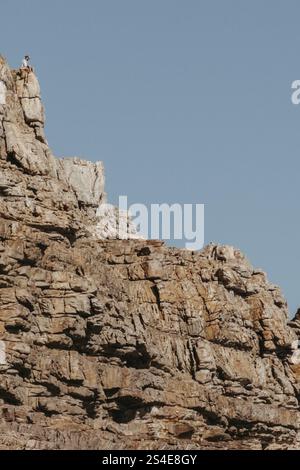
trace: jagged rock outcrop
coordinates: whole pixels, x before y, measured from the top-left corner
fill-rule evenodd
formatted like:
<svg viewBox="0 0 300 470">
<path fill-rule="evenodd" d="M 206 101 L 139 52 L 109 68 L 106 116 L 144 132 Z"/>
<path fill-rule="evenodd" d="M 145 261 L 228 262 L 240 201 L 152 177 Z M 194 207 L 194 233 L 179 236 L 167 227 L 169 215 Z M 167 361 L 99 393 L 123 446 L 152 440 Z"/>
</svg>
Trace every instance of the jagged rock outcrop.
<svg viewBox="0 0 300 470">
<path fill-rule="evenodd" d="M 76 159 L 63 161 L 53 157 L 44 134 L 44 115 L 36 76 L 30 72 L 27 85 L 18 71 L 11 71 L 4 60 L 0 58 L 0 449 L 133 449 L 137 448 L 244 449 L 300 448 L 299 426 L 300 360 L 298 347 L 299 313 L 289 325 L 286 303 L 278 288 L 268 282 L 264 273 L 253 268 L 239 251 L 231 247 L 210 245 L 199 253 L 167 247 L 160 241 L 138 240 L 103 240 L 97 229 L 97 209 L 105 200 L 103 166 Z"/>
</svg>

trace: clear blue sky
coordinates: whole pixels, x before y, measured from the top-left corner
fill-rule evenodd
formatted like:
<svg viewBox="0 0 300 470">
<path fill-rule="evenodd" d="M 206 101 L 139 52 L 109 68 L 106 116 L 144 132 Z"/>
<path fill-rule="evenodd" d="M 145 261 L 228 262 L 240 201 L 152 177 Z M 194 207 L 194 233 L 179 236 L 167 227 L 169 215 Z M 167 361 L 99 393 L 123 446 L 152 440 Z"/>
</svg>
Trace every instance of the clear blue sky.
<svg viewBox="0 0 300 470">
<path fill-rule="evenodd" d="M 235 245 L 243 250 L 254 265 L 267 271 L 270 279 L 281 286 L 293 313 L 300 303 L 299 275 L 300 255 L 299 244 L 300 222 L 299 200 L 300 140 L 300 106 L 291 105 L 291 82 L 300 78 L 300 1 L 294 0 L 105 0 L 1 0 L 0 52 L 6 56 L 12 66 L 18 66 L 25 52 L 31 55 L 41 83 L 47 116 L 47 136 L 55 154 L 62 156 L 79 155 L 91 160 L 103 160 L 106 168 L 107 189 L 111 202 L 116 202 L 119 194 L 127 194 L 130 202 L 158 202 L 206 203 L 206 240 Z"/>
</svg>

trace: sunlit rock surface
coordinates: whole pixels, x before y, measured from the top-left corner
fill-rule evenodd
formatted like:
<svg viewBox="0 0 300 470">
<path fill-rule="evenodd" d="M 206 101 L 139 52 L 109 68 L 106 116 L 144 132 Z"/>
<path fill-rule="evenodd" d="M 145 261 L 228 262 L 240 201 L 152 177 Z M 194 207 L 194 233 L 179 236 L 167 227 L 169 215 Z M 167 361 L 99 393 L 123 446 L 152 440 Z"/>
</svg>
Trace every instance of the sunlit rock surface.
<svg viewBox="0 0 300 470">
<path fill-rule="evenodd" d="M 78 159 L 56 159 L 49 148 L 44 131 L 44 114 L 38 82 L 34 74 L 30 73 L 27 84 L 17 71 L 11 71 L 4 59 L 0 60 L 0 449 L 272 449 L 300 448 L 299 427 L 300 360 L 297 335 L 300 331 L 299 313 L 289 325 L 286 303 L 277 287 L 269 283 L 264 272 L 253 268 L 240 251 L 228 246 L 209 245 L 199 253 L 167 247 L 161 242 L 135 239 L 118 241 L 113 228 L 114 211 L 99 212 L 98 207 L 106 201 L 103 166 Z"/>
</svg>

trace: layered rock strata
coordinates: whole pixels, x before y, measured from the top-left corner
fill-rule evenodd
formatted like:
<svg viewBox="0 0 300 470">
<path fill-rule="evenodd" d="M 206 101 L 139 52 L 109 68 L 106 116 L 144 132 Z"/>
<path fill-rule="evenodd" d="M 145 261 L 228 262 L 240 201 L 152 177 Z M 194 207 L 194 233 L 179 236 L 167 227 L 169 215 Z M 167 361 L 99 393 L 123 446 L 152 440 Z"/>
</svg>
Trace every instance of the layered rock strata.
<svg viewBox="0 0 300 470">
<path fill-rule="evenodd" d="M 287 305 L 278 288 L 269 283 L 264 273 L 252 267 L 239 250 L 227 246 L 209 245 L 199 253 L 167 247 L 160 241 L 104 239 L 97 231 L 97 208 L 105 202 L 103 166 L 78 159 L 56 160 L 49 147 L 44 134 L 44 113 L 37 79 L 33 72 L 29 74 L 28 83 L 1 58 L 0 63 L 0 449 L 273 449 L 300 448 L 299 430 L 300 356 L 298 348 L 299 313 L 289 325 Z"/>
</svg>

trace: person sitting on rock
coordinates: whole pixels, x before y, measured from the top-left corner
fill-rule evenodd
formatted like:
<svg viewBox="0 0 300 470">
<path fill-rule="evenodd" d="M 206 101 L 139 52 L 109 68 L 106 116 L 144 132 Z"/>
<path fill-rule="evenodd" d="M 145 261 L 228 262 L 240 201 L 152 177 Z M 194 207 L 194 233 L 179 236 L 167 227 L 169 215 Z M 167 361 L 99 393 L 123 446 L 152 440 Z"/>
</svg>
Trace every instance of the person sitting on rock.
<svg viewBox="0 0 300 470">
<path fill-rule="evenodd" d="M 25 55 L 23 61 L 22 60 L 22 64 L 21 68 L 29 68 L 29 64 L 30 58 L 28 55 Z"/>
<path fill-rule="evenodd" d="M 27 83 L 28 83 L 28 79 L 29 73 L 33 71 L 32 67 L 29 64 L 30 59 L 29 55 L 25 55 L 21 66 L 21 77 L 24 78 L 24 82 Z"/>
</svg>

